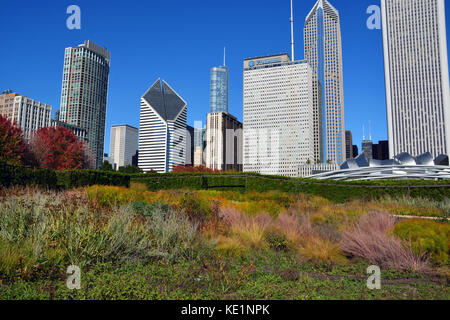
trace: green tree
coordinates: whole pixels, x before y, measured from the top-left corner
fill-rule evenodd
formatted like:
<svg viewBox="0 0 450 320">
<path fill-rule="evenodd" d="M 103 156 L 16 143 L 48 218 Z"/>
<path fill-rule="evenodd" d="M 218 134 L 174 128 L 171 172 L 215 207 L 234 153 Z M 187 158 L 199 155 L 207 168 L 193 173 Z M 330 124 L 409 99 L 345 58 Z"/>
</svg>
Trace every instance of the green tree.
<svg viewBox="0 0 450 320">
<path fill-rule="evenodd" d="M 100 168 L 101 171 L 114 171 L 114 170 L 111 164 L 106 160 L 105 160 Z"/>
</svg>

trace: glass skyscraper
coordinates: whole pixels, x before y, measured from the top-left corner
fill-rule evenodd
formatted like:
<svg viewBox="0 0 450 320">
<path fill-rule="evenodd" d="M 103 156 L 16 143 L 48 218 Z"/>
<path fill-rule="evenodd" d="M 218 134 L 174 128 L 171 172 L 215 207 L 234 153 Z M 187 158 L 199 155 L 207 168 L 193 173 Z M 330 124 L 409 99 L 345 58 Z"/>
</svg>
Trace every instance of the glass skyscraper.
<svg viewBox="0 0 450 320">
<path fill-rule="evenodd" d="M 344 93 L 343 88 L 342 51 L 340 20 L 338 11 L 326 0 L 318 0 L 306 19 L 304 30 L 305 56 L 313 71 L 313 97 L 314 147 L 315 161 L 319 160 L 324 163 L 330 161 L 335 164 L 341 164 L 346 160 L 345 149 Z"/>
<path fill-rule="evenodd" d="M 59 114 L 59 120 L 86 130 L 89 149 L 92 153 L 94 160 L 93 166 L 99 169 L 103 162 L 107 99 L 110 64 L 110 52 L 89 40 L 75 48 L 66 48 L 65 53 L 61 101 L 61 108 Z"/>
<path fill-rule="evenodd" d="M 216 67 L 211 69 L 211 78 L 210 101 L 210 113 L 214 113 L 223 112 L 228 113 L 228 92 L 229 83 L 228 68 L 224 66 L 222 67 Z"/>
</svg>

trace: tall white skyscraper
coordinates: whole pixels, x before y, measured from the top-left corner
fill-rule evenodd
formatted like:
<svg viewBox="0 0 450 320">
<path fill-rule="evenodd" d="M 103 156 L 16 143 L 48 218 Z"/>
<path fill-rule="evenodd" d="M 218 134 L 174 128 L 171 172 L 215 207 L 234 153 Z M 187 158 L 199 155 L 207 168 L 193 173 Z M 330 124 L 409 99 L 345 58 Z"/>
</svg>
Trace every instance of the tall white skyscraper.
<svg viewBox="0 0 450 320">
<path fill-rule="evenodd" d="M 342 54 L 342 45 L 339 12 L 326 0 L 319 0 L 307 16 L 304 28 L 304 38 L 305 60 L 311 65 L 313 77 L 313 106 L 314 128 L 314 147 L 315 161 L 319 160 L 324 163 L 328 161 L 337 164 L 341 164 L 346 160 L 345 151 L 345 130 L 344 107 L 343 71 Z"/>
<path fill-rule="evenodd" d="M 381 0 L 382 14 L 386 90 L 389 145 L 390 158 L 406 151 L 415 157 L 428 151 L 435 157 L 441 154 L 450 154 L 450 97 L 444 0 Z"/>
<path fill-rule="evenodd" d="M 264 174 L 278 175 L 294 177 L 298 176 L 299 166 L 313 160 L 314 156 L 313 139 L 313 123 L 312 76 L 310 67 L 306 61 L 298 61 L 292 62 L 288 54 L 282 54 L 253 58 L 244 60 L 244 96 L 243 125 L 244 129 L 243 138 L 243 172 L 254 172 Z"/>
<path fill-rule="evenodd" d="M 170 172 L 176 165 L 184 165 L 186 161 L 186 150 L 187 146 L 186 139 L 187 103 L 164 81 L 158 79 L 144 95 L 141 99 L 138 165 L 145 173 L 153 170 L 160 173 Z"/>
<path fill-rule="evenodd" d="M 138 129 L 128 125 L 117 125 L 111 127 L 110 144 L 110 152 L 109 156 L 112 160 L 113 169 L 117 170 L 121 167 L 132 165 L 132 159 L 135 155 L 138 149 Z"/>
</svg>

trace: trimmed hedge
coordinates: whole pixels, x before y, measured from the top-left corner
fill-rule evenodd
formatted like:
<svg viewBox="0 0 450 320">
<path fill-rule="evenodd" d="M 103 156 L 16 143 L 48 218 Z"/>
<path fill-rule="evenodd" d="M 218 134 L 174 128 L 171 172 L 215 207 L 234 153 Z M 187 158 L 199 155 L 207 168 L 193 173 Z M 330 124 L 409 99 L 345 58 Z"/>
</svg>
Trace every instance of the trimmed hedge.
<svg viewBox="0 0 450 320">
<path fill-rule="evenodd" d="M 40 169 L 20 167 L 16 166 L 12 166 L 0 164 L 0 181 L 1 185 L 6 187 L 13 186 L 18 186 L 35 185 L 50 188 L 54 188 L 57 184 L 57 177 L 55 171 L 47 169 Z"/>
<path fill-rule="evenodd" d="M 405 181 L 390 180 L 386 181 L 364 181 L 352 182 L 291 178 L 272 176 L 264 176 L 257 174 L 244 174 L 240 175 L 235 173 L 216 174 L 182 173 L 167 173 L 165 174 L 147 174 L 131 175 L 131 181 L 144 183 L 152 191 L 168 189 L 197 189 L 234 190 L 264 192 L 274 190 L 293 193 L 302 193 L 320 196 L 336 202 L 345 202 L 356 198 L 366 200 L 383 197 L 387 195 L 394 196 L 402 196 L 421 197 L 441 201 L 446 198 L 450 198 L 450 181 L 427 181 L 423 180 Z"/>
<path fill-rule="evenodd" d="M 130 176 L 120 173 L 103 171 L 91 170 L 67 170 L 63 171 L 56 171 L 57 180 L 58 186 L 68 189 L 73 188 L 84 186 L 101 185 L 105 185 L 120 186 L 129 187 L 130 181 Z"/>
<path fill-rule="evenodd" d="M 130 176 L 125 174 L 110 172 L 91 170 L 76 170 L 58 171 L 47 169 L 41 169 L 4 165 L 0 165 L 0 184 L 5 187 L 14 186 L 19 186 L 34 185 L 54 189 L 64 188 L 69 189 L 83 186 L 100 185 L 109 185 L 129 187 L 130 181 Z"/>
</svg>

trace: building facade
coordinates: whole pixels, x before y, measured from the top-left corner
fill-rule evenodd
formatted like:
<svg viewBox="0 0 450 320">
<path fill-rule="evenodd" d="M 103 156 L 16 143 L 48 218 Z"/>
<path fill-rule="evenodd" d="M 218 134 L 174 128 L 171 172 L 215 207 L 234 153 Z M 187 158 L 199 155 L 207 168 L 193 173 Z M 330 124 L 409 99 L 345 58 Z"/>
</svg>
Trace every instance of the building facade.
<svg viewBox="0 0 450 320">
<path fill-rule="evenodd" d="M 388 160 L 389 158 L 389 145 L 388 141 L 384 140 L 380 141 L 379 140 L 378 144 L 373 144 L 372 149 L 373 159 L 376 160 Z"/>
<path fill-rule="evenodd" d="M 363 140 L 362 143 L 362 152 L 365 156 L 368 161 L 372 159 L 373 159 L 373 141 L 371 140 Z"/>
<path fill-rule="evenodd" d="M 205 166 L 206 162 L 204 156 L 204 152 L 206 148 L 206 128 L 202 128 L 202 123 L 200 122 L 196 122 L 194 130 L 194 166 Z"/>
<path fill-rule="evenodd" d="M 87 130 L 88 140 L 88 145 L 94 157 L 94 167 L 99 168 L 102 164 L 104 152 L 104 146 L 107 102 L 110 62 L 110 52 L 89 40 L 75 48 L 70 47 L 65 49 L 65 53 L 61 99 L 61 104 L 58 120 Z"/>
<path fill-rule="evenodd" d="M 195 132 L 194 127 L 187 125 L 186 128 L 186 156 L 185 165 L 194 166 L 194 144 Z"/>
<path fill-rule="evenodd" d="M 353 158 L 353 143 L 352 132 L 350 131 L 346 131 L 345 133 L 346 151 L 346 159 L 350 159 Z"/>
<path fill-rule="evenodd" d="M 67 124 L 67 123 L 56 120 L 52 120 L 51 122 L 51 126 L 55 128 L 59 127 L 63 127 L 68 129 L 71 130 L 78 139 L 86 143 L 88 142 L 88 139 L 87 130 L 83 128 L 73 125 Z"/>
<path fill-rule="evenodd" d="M 346 159 L 344 104 L 343 70 L 342 59 L 342 45 L 339 12 L 326 0 L 318 0 L 306 19 L 304 29 L 304 48 L 305 60 L 311 65 L 313 77 L 313 87 L 314 147 L 315 161 L 319 160 L 324 163 L 330 161 L 337 164 L 343 163 Z"/>
<path fill-rule="evenodd" d="M 158 79 L 142 97 L 141 101 L 138 162 L 139 166 L 144 172 L 148 172 L 152 170 L 161 173 L 171 172 L 176 165 L 185 165 L 186 157 L 186 138 L 187 104 L 166 82 Z"/>
<path fill-rule="evenodd" d="M 390 156 L 406 152 L 415 157 L 428 151 L 435 157 L 441 154 L 450 154 L 450 96 L 444 0 L 423 0 L 419 1 L 405 0 L 381 0 L 384 54 L 389 146 Z"/>
<path fill-rule="evenodd" d="M 242 171 L 242 123 L 237 120 L 234 116 L 224 112 L 218 113 L 211 113 L 207 115 L 206 142 L 206 167 L 215 170 L 226 171 L 231 170 L 238 171 Z"/>
<path fill-rule="evenodd" d="M 313 175 L 340 170 L 340 166 L 336 164 L 327 164 L 319 163 L 317 164 L 307 164 L 299 166 L 299 171 L 298 176 L 301 177 L 305 178 L 309 177 Z"/>
<path fill-rule="evenodd" d="M 228 113 L 229 76 L 228 68 L 224 66 L 222 67 L 216 67 L 211 69 L 211 77 L 210 100 L 210 112 L 213 113 L 223 112 Z"/>
<path fill-rule="evenodd" d="M 0 94 L 0 115 L 6 118 L 13 123 L 16 123 L 22 130 L 24 138 L 28 141 L 32 138 L 34 132 L 43 127 L 50 127 L 51 121 L 52 108 L 51 106 L 34 100 L 25 96 L 7 90 Z"/>
<path fill-rule="evenodd" d="M 243 125 L 244 129 L 243 138 L 243 171 L 274 175 L 290 176 L 294 177 L 298 176 L 298 166 L 314 159 L 313 121 L 312 78 L 312 73 L 307 61 L 292 61 L 287 53 L 262 57 L 252 58 L 244 60 L 244 88 Z"/>
<path fill-rule="evenodd" d="M 138 149 L 139 130 L 137 128 L 127 125 L 116 125 L 111 127 L 110 144 L 110 153 L 109 155 L 112 161 L 111 163 L 116 171 L 121 167 L 129 166 L 133 164 L 133 157 L 136 153 Z"/>
</svg>

